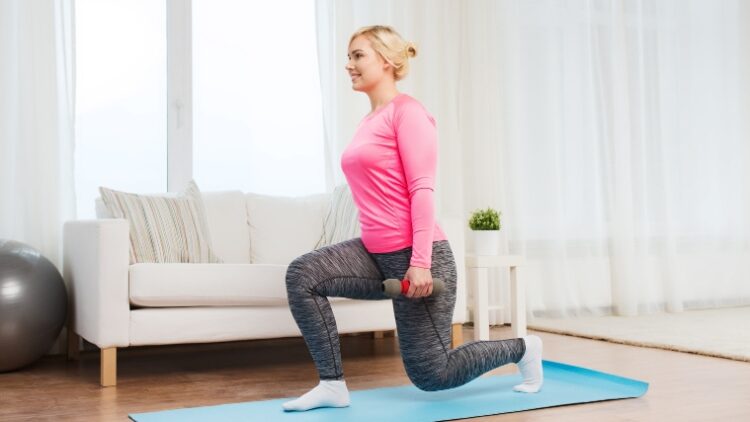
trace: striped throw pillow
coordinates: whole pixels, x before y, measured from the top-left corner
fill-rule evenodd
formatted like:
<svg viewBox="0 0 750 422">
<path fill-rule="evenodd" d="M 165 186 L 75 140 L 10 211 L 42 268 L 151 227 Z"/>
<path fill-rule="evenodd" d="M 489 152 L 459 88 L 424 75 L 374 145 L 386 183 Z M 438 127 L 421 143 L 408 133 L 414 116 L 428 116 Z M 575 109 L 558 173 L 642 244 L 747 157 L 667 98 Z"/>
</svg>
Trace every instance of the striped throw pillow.
<svg viewBox="0 0 750 422">
<path fill-rule="evenodd" d="M 99 188 L 102 200 L 112 217 L 128 219 L 130 226 L 130 263 L 219 263 L 223 262 L 211 251 L 209 231 L 201 196 L 196 183 L 191 180 L 186 190 L 180 195 L 171 197 L 167 196 L 142 195 L 118 191 L 103 187 Z"/>
<path fill-rule="evenodd" d="M 353 198 L 348 184 L 343 184 L 335 187 L 324 223 L 322 236 L 315 247 L 315 249 L 334 244 L 361 236 L 361 230 L 359 220 L 359 213 Z"/>
</svg>

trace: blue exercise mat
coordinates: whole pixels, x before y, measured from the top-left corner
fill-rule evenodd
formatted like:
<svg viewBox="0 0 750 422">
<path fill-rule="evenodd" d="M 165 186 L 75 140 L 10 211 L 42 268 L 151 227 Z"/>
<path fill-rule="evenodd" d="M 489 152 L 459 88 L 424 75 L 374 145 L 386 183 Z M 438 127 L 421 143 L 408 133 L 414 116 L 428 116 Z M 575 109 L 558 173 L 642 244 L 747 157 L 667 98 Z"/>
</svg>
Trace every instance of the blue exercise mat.
<svg viewBox="0 0 750 422">
<path fill-rule="evenodd" d="M 276 421 L 406 421 L 410 422 L 450 420 L 491 415 L 572 404 L 618 399 L 639 397 L 647 391 L 649 383 L 552 361 L 543 361 L 544 373 L 544 385 L 539 393 L 529 394 L 512 391 L 512 387 L 521 382 L 521 374 L 481 377 L 458 388 L 436 392 L 424 392 L 411 385 L 356 391 L 351 392 L 351 405 L 347 408 L 323 408 L 302 412 L 284 412 L 280 404 L 293 398 L 289 398 L 131 414 L 130 418 L 136 422 L 169 421 L 246 421 L 255 420 L 267 422 Z"/>
</svg>

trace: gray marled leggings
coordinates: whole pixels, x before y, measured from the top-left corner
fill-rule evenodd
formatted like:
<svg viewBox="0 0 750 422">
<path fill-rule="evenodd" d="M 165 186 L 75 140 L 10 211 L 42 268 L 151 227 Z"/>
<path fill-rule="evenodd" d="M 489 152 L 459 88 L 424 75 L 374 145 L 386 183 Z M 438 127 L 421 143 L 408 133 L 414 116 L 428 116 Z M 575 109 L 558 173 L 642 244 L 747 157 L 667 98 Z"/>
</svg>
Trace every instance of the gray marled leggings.
<svg viewBox="0 0 750 422">
<path fill-rule="evenodd" d="M 403 279 L 409 267 L 411 247 L 399 251 L 382 254 L 368 253 L 359 237 L 315 250 L 296 259 L 288 267 L 286 278 L 288 299 L 293 316 L 301 331 L 322 380 L 343 379 L 339 340 L 336 323 L 327 297 L 344 297 L 363 300 L 380 300 L 389 299 L 380 291 L 383 279 L 392 278 Z M 400 297 L 392 299 L 401 354 L 407 374 L 412 382 L 422 390 L 433 391 L 458 387 L 488 371 L 511 362 L 517 363 L 526 351 L 523 339 L 472 342 L 450 349 L 452 319 L 456 295 L 456 265 L 448 240 L 433 242 L 431 275 L 445 281 L 445 289 L 440 295 L 415 299 Z"/>
</svg>

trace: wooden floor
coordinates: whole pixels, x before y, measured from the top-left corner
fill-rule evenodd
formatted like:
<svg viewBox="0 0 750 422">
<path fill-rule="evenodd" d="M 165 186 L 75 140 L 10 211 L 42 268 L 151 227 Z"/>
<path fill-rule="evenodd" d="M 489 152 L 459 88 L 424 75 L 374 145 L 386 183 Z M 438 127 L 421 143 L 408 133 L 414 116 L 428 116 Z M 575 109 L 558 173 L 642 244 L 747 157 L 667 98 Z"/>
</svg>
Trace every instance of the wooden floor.
<svg viewBox="0 0 750 422">
<path fill-rule="evenodd" d="M 297 338 L 216 344 L 148 347 L 118 350 L 118 387 L 99 388 L 99 353 L 95 351 L 82 352 L 80 362 L 67 362 L 62 356 L 46 357 L 35 364 L 20 371 L 0 374 L 0 421 L 32 420 L 125 421 L 130 413 L 288 397 L 302 394 L 317 383 L 315 370 L 302 339 Z M 545 358 L 583 366 L 650 382 L 649 392 L 640 398 L 561 407 L 472 419 L 480 421 L 750 421 L 750 363 L 661 350 L 630 346 L 545 333 L 536 333 L 544 340 Z M 341 338 L 345 373 L 350 390 L 408 384 L 393 336 L 379 339 L 363 334 Z M 492 339 L 507 338 L 511 335 L 509 327 L 492 328 Z M 516 369 L 514 365 L 509 365 L 493 373 L 514 373 Z M 464 339 L 472 338 L 472 327 L 464 327 Z"/>
</svg>

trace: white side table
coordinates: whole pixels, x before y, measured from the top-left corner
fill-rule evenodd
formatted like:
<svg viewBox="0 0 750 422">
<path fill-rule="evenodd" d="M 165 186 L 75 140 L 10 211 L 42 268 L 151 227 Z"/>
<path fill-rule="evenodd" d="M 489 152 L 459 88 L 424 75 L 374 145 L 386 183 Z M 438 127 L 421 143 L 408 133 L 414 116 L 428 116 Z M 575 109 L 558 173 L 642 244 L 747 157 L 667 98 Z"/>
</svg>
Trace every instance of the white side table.
<svg viewBox="0 0 750 422">
<path fill-rule="evenodd" d="M 489 340 L 488 272 L 490 268 L 503 267 L 508 267 L 510 272 L 511 316 L 511 325 L 514 338 L 526 336 L 526 313 L 524 285 L 518 281 L 516 268 L 524 263 L 524 257 L 519 255 L 478 255 L 466 253 L 466 266 L 468 270 L 475 269 L 476 281 L 474 292 L 474 340 Z"/>
</svg>

